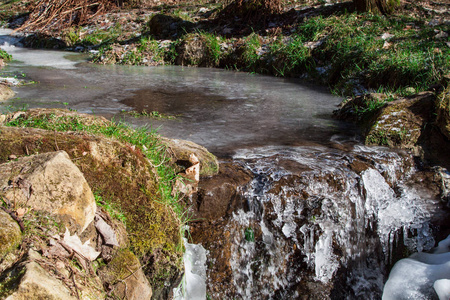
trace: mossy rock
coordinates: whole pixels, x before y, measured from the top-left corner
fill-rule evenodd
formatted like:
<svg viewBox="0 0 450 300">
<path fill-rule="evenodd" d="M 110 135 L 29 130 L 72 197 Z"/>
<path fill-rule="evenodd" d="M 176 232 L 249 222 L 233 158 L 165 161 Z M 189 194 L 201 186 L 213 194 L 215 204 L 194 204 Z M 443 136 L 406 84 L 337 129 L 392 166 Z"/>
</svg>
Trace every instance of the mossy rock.
<svg viewBox="0 0 450 300">
<path fill-rule="evenodd" d="M 450 140 L 450 86 L 449 86 L 438 96 L 437 101 L 437 116 L 436 123 L 438 127 L 442 133 L 446 138 Z"/>
<path fill-rule="evenodd" d="M 143 258 L 152 256 L 156 260 L 162 260 L 166 257 L 173 257 L 163 268 L 173 268 L 179 270 L 181 257 L 180 246 L 180 221 L 170 206 L 162 203 L 162 196 L 157 184 L 156 172 L 140 149 L 114 139 L 82 132 L 58 132 L 33 128 L 0 127 L 0 163 L 7 162 L 12 154 L 18 157 L 39 153 L 53 152 L 58 149 L 66 151 L 74 163 L 81 171 L 92 190 L 106 200 L 120 208 L 126 218 L 127 231 L 130 238 L 130 247 L 138 256 Z M 161 278 L 162 283 L 168 278 Z M 75 112 L 73 117 L 77 118 Z M 151 274 L 149 279 L 153 280 Z"/>
<path fill-rule="evenodd" d="M 16 221 L 12 219 L 10 215 L 1 209 L 0 210 L 0 260 L 4 257 L 10 252 L 16 248 L 17 248 L 20 243 L 22 239 L 22 234 L 19 226 Z"/>
<path fill-rule="evenodd" d="M 113 296 L 122 299 L 132 299 L 136 300 L 141 299 L 150 299 L 152 295 L 152 290 L 141 268 L 141 265 L 137 257 L 130 251 L 126 249 L 124 249 L 117 252 L 115 256 L 105 267 L 101 268 L 98 272 L 103 282 L 113 287 Z"/>
<path fill-rule="evenodd" d="M 177 139 L 172 139 L 162 138 L 163 143 L 168 147 L 170 152 L 174 163 L 181 165 L 185 167 L 190 167 L 189 156 L 193 153 L 197 156 L 200 162 L 200 176 L 212 176 L 218 174 L 219 170 L 219 163 L 216 157 L 211 153 L 204 147 L 190 141 Z"/>
<path fill-rule="evenodd" d="M 345 101 L 341 103 L 340 108 L 333 112 L 335 118 L 342 120 L 358 123 L 363 126 L 372 119 L 375 114 L 379 113 L 379 109 L 385 106 L 388 98 L 385 94 L 377 93 L 371 93 L 353 98 Z"/>
<path fill-rule="evenodd" d="M 369 145 L 382 145 L 399 148 L 413 149 L 418 144 L 426 125 L 431 122 L 434 109 L 435 94 L 429 92 L 425 92 L 411 97 L 398 100 L 388 103 L 385 107 L 381 108 L 372 120 L 368 123 L 367 132 L 365 138 L 365 143 Z"/>
</svg>

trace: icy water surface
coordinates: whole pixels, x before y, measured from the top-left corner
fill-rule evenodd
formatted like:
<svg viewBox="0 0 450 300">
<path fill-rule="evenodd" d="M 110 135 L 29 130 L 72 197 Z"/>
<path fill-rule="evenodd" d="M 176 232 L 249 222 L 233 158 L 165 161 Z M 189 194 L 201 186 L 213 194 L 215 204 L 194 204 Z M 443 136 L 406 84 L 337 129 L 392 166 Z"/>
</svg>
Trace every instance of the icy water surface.
<svg viewBox="0 0 450 300">
<path fill-rule="evenodd" d="M 280 145 L 297 145 L 305 141 L 324 142 L 339 130 L 341 124 L 331 119 L 331 112 L 341 100 L 322 90 L 291 81 L 269 77 L 219 70 L 176 67 L 150 67 L 98 66 L 87 64 L 81 64 L 75 69 L 53 69 L 38 67 L 28 67 L 26 73 L 27 77 L 40 83 L 15 89 L 20 100 L 15 101 L 16 105 L 27 103 L 32 107 L 63 107 L 62 102 L 68 107 L 82 112 L 98 114 L 125 120 L 130 123 L 141 126 L 145 125 L 159 129 L 160 133 L 168 137 L 188 139 L 198 143 L 217 153 L 223 153 L 230 149 L 249 146 Z M 158 120 L 146 117 L 135 118 L 121 112 L 131 110 L 157 112 L 170 116 L 176 116 L 174 120 L 164 119 Z M 11 65 L 10 70 L 18 67 Z"/>
<path fill-rule="evenodd" d="M 17 75 L 39 83 L 16 88 L 17 98 L 2 105 L 4 106 L 12 104 L 19 107 L 24 104 L 30 107 L 66 107 L 86 113 L 93 113 L 124 120 L 135 125 L 145 125 L 159 129 L 160 133 L 168 137 L 187 139 L 198 143 L 218 154 L 223 154 L 242 147 L 273 145 L 300 145 L 306 142 L 328 142 L 334 133 L 343 132 L 341 123 L 331 119 L 331 113 L 342 100 L 338 97 L 330 95 L 326 89 L 304 84 L 299 81 L 214 69 L 191 68 L 175 66 L 152 67 L 116 66 L 100 66 L 87 63 L 76 64 L 82 57 L 62 52 L 21 49 L 13 44 L 20 45 L 17 41 L 8 36 L 2 35 L 0 39 L 3 48 L 10 52 L 15 59 L 3 72 L 12 76 Z M 132 110 L 150 112 L 154 111 L 170 116 L 176 116 L 174 120 L 162 119 L 158 120 L 146 117 L 135 118 L 122 112 Z"/>
</svg>

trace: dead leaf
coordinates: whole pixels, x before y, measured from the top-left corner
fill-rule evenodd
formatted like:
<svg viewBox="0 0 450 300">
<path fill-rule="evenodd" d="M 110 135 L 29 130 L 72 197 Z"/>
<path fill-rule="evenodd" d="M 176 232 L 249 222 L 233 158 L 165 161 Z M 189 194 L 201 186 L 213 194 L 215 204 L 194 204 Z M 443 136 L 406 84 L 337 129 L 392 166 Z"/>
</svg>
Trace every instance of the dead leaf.
<svg viewBox="0 0 450 300">
<path fill-rule="evenodd" d="M 103 218 L 96 216 L 95 219 L 95 226 L 98 231 L 102 236 L 104 240 L 104 244 L 112 246 L 119 246 L 116 235 L 114 230 L 110 225 L 105 222 Z"/>
<path fill-rule="evenodd" d="M 27 211 L 27 209 L 23 208 L 18 208 L 16 211 L 16 213 L 17 217 L 22 218 L 25 214 Z"/>
<path fill-rule="evenodd" d="M 387 40 L 393 37 L 394 37 L 394 35 L 387 32 L 385 33 L 383 33 L 381 37 L 383 40 Z"/>
<path fill-rule="evenodd" d="M 62 257 L 67 258 L 71 256 L 71 253 L 60 244 L 58 243 L 57 243 L 45 250 L 44 251 L 43 255 L 46 257 Z"/>
<path fill-rule="evenodd" d="M 69 231 L 66 227 L 66 231 L 64 235 L 64 240 L 63 238 L 64 243 L 72 249 L 79 254 L 83 255 L 82 256 L 90 261 L 94 261 L 100 254 L 101 252 L 94 251 L 96 250 L 90 246 L 89 245 L 89 241 L 87 241 L 83 244 L 77 234 L 75 234 L 71 236 Z"/>
</svg>

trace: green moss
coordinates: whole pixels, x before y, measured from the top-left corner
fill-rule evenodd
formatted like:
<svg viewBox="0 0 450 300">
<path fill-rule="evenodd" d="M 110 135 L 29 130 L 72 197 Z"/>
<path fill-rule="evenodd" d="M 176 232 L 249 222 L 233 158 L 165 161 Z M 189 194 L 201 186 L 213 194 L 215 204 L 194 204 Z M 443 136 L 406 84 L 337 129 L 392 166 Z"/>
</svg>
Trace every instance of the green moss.
<svg viewBox="0 0 450 300">
<path fill-rule="evenodd" d="M 104 276 L 107 280 L 109 284 L 113 285 L 120 281 L 124 280 L 139 268 L 140 266 L 139 262 L 135 255 L 130 251 L 126 249 L 122 249 L 116 254 L 110 262 L 105 266 L 101 272 L 105 272 L 105 276 Z"/>
<path fill-rule="evenodd" d="M 21 231 L 17 223 L 7 213 L 0 209 L 0 259 L 6 255 L 13 250 L 17 248 L 21 241 L 22 237 Z M 0 203 L 3 202 L 0 195 Z"/>
<path fill-rule="evenodd" d="M 7 298 L 11 294 L 18 289 L 19 283 L 25 272 L 25 268 L 23 267 L 18 267 L 13 269 L 12 269 L 5 272 L 0 276 L 0 298 L 3 299 Z"/>
<path fill-rule="evenodd" d="M 12 56 L 2 49 L 0 49 L 0 59 L 3 59 L 4 61 L 8 61 L 12 60 Z"/>
</svg>

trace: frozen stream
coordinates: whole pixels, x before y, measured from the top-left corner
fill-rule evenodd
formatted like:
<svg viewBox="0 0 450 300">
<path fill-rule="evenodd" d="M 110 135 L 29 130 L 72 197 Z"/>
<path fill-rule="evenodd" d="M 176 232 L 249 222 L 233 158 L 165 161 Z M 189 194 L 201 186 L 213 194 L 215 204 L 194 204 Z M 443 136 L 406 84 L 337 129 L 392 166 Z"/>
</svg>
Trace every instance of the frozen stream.
<svg viewBox="0 0 450 300">
<path fill-rule="evenodd" d="M 163 136 L 190 140 L 206 147 L 221 158 L 230 158 L 253 175 L 254 179 L 239 191 L 239 198 L 244 204 L 220 224 L 222 232 L 216 242 L 226 236 L 230 245 L 225 249 L 212 243 L 207 259 L 207 294 L 218 299 L 297 299 L 309 295 L 314 299 L 379 299 L 393 260 L 398 258 L 396 247 L 410 252 L 428 250 L 435 245 L 431 223 L 441 207 L 424 174 L 419 174 L 409 154 L 381 148 L 372 148 L 359 146 L 353 126 L 332 119 L 331 114 L 342 99 L 329 94 L 325 89 L 290 80 L 215 69 L 205 69 L 174 66 L 158 67 L 103 66 L 86 63 L 82 55 L 61 52 L 20 49 L 17 39 L 5 35 L 6 31 L 0 31 L 0 45 L 14 56 L 15 60 L 2 70 L 2 75 L 38 82 L 14 88 L 17 97 L 0 104 L 0 111 L 6 111 L 11 106 L 68 108 L 126 121 L 134 125 L 157 128 Z M 158 120 L 147 117 L 135 118 L 125 112 L 132 111 L 156 111 L 176 118 Z M 219 263 L 227 268 L 224 276 L 217 276 Z"/>
<path fill-rule="evenodd" d="M 335 132 L 343 132 L 341 123 L 331 119 L 330 113 L 342 99 L 329 94 L 325 89 L 306 85 L 296 81 L 222 70 L 192 68 L 175 66 L 159 67 L 105 66 L 82 63 L 75 66 L 76 56 L 63 57 L 60 52 L 25 50 L 6 45 L 2 47 L 11 52 L 16 60 L 2 71 L 20 77 L 25 73 L 26 79 L 35 81 L 39 83 L 16 88 L 17 98 L 2 105 L 12 104 L 18 107 L 24 104 L 34 107 L 66 107 L 87 113 L 93 113 L 126 120 L 136 125 L 148 125 L 154 128 L 159 128 L 160 133 L 169 137 L 189 139 L 206 147 L 216 154 L 227 153 L 233 149 L 250 146 L 281 145 L 300 145 L 306 142 L 327 143 Z M 176 116 L 176 120 L 157 120 L 146 118 L 137 119 L 122 113 L 133 109 L 139 111 L 155 111 L 168 115 Z M 49 60 L 53 62 L 55 68 L 47 68 Z"/>
</svg>

